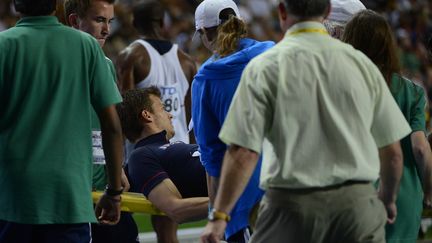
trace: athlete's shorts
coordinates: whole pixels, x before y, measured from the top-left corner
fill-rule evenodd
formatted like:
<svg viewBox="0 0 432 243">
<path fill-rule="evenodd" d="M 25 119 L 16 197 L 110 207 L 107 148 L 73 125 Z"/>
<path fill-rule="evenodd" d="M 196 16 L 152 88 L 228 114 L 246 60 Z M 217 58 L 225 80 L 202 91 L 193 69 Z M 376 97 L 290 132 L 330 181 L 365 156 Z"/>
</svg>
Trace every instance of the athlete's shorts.
<svg viewBox="0 0 432 243">
<path fill-rule="evenodd" d="M 93 224 L 91 225 L 92 237 L 92 243 L 139 243 L 138 236 L 138 229 L 136 224 L 133 218 L 131 213 L 122 212 L 119 223 L 115 225 L 107 225 Z"/>
<path fill-rule="evenodd" d="M 226 240 L 227 243 L 245 243 L 249 242 L 250 236 L 251 238 L 251 233 L 252 233 L 250 228 L 248 227 L 245 228 L 240 230 L 232 235 L 227 239 Z"/>
</svg>

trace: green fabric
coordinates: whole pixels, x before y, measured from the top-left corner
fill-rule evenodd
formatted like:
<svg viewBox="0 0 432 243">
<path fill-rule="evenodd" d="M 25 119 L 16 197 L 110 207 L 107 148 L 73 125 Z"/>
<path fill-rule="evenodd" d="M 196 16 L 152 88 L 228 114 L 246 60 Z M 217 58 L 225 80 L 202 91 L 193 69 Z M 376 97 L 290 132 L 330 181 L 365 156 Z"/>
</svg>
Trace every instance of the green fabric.
<svg viewBox="0 0 432 243">
<path fill-rule="evenodd" d="M 105 167 L 104 165 L 94 164 L 93 167 L 93 187 L 92 185 L 93 190 L 104 190 L 107 184 L 107 179 L 105 171 Z"/>
<path fill-rule="evenodd" d="M 106 85 L 113 82 L 103 52 L 94 38 L 89 35 L 62 25 L 53 15 L 40 17 L 26 17 L 20 20 L 15 27 L 0 33 L 0 122 L 0 190 L 3 194 L 0 198 L 0 219 L 13 222 L 31 224 L 76 223 L 95 222 L 91 196 L 92 160 L 91 145 L 91 116 L 92 106 L 97 110 L 119 102 L 121 98 L 115 85 Z"/>
<path fill-rule="evenodd" d="M 107 179 L 105 171 L 105 165 L 101 164 L 93 164 L 93 173 L 92 186 L 93 190 L 104 190 L 106 186 L 107 182 Z M 100 131 L 100 123 L 97 115 L 93 108 L 92 111 L 92 130 L 95 131 Z M 116 75 L 115 68 L 112 62 L 109 58 L 106 58 L 107 63 L 111 74 L 113 78 L 113 80 L 116 80 Z"/>
<path fill-rule="evenodd" d="M 93 108 L 92 110 L 91 121 L 93 130 L 100 130 L 100 123 L 96 112 Z M 109 71 L 109 72 L 112 76 L 114 81 L 113 85 L 117 85 L 115 83 L 116 77 L 116 73 L 114 65 L 110 59 L 106 57 L 105 58 L 105 59 L 108 65 Z M 119 94 L 114 95 L 117 97 L 118 95 Z"/>
<path fill-rule="evenodd" d="M 420 226 L 422 206 L 423 193 L 419 175 L 416 168 L 415 159 L 412 150 L 410 136 L 407 136 L 400 141 L 404 156 L 404 164 L 403 175 L 401 179 L 399 192 L 397 202 L 398 215 L 395 224 L 386 226 L 386 234 L 387 242 L 393 243 L 411 242 L 415 243 L 417 239 Z M 413 131 L 425 131 L 425 110 L 426 100 L 423 88 L 417 85 L 412 82 L 397 75 L 394 75 L 392 81 L 390 89 L 395 99 L 406 119 L 409 123 Z"/>
</svg>

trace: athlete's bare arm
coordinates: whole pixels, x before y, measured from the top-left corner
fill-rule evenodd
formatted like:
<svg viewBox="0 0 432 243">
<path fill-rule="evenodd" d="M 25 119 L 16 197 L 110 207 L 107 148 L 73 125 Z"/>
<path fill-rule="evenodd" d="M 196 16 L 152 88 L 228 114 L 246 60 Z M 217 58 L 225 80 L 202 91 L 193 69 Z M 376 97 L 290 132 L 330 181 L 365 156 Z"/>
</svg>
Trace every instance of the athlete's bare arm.
<svg viewBox="0 0 432 243">
<path fill-rule="evenodd" d="M 147 77 L 150 71 L 151 63 L 149 55 L 146 49 L 141 45 L 137 43 L 133 43 L 125 49 L 120 53 L 117 59 L 116 64 L 118 79 L 118 85 L 121 92 L 124 92 L 131 89 L 134 89 L 137 83 L 138 83 Z"/>
<path fill-rule="evenodd" d="M 191 83 L 197 71 L 195 62 L 194 61 L 191 56 L 190 56 L 181 50 L 179 48 L 178 53 L 178 55 L 179 59 L 182 69 L 185 74 L 186 77 L 189 82 L 190 83 Z"/>
<path fill-rule="evenodd" d="M 173 220 L 178 223 L 199 220 L 205 218 L 207 214 L 208 209 L 208 205 L 209 197 L 200 197 L 182 198 L 182 196 L 173 182 L 169 179 L 165 179 L 151 190 L 147 198 L 158 208 L 164 212 Z"/>
</svg>

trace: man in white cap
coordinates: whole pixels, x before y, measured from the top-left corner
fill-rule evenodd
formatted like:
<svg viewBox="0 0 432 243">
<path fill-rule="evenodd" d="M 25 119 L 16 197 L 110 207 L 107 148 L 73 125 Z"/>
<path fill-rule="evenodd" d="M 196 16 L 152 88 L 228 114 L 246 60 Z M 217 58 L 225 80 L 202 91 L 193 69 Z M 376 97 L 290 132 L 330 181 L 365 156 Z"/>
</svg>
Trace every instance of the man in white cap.
<svg viewBox="0 0 432 243">
<path fill-rule="evenodd" d="M 323 22 L 327 30 L 332 37 L 339 39 L 341 38 L 346 24 L 352 17 L 353 15 L 362 10 L 367 9 L 360 0 L 331 0 L 331 10 L 329 15 Z"/>
</svg>

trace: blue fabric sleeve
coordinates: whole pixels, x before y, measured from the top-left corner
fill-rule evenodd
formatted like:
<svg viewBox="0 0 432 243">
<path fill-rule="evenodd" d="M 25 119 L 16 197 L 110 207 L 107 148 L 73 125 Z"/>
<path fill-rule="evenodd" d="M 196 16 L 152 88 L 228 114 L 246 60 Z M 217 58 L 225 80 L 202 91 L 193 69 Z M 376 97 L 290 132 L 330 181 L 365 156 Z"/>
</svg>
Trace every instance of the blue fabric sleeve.
<svg viewBox="0 0 432 243">
<path fill-rule="evenodd" d="M 221 125 L 208 103 L 208 99 L 210 99 L 209 94 L 206 94 L 205 82 L 193 82 L 192 89 L 193 96 L 192 97 L 192 115 L 194 126 L 194 131 L 196 139 L 200 149 L 201 157 L 201 161 L 206 171 L 210 176 L 219 177 L 222 164 L 222 160 L 227 146 L 219 140 L 218 135 Z"/>
</svg>

